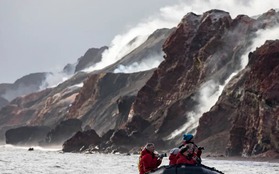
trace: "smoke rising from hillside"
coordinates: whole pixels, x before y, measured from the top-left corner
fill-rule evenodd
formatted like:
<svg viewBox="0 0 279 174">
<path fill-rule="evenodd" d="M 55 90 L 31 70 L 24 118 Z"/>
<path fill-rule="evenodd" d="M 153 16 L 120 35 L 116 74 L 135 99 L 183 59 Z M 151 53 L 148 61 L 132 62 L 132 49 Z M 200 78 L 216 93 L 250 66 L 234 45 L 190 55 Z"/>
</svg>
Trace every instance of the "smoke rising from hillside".
<svg viewBox="0 0 279 174">
<path fill-rule="evenodd" d="M 84 71 L 89 72 L 103 68 L 114 63 L 129 53 L 140 45 L 145 42 L 149 35 L 159 28 L 171 28 L 176 26 L 185 14 L 189 12 L 193 12 L 197 14 L 201 14 L 208 10 L 215 9 L 219 9 L 230 12 L 230 14 L 234 19 L 238 14 L 242 14 L 244 13 L 250 16 L 254 16 L 265 12 L 272 8 L 278 7 L 278 2 L 271 0 L 233 0 L 229 1 L 213 0 L 199 0 L 193 1 L 187 0 L 187 2 L 183 2 L 167 7 L 161 8 L 159 13 L 147 19 L 142 21 L 134 27 L 129 29 L 125 32 L 116 36 L 111 42 L 108 50 L 103 53 L 101 62 L 100 62 Z M 195 99 L 200 103 L 198 107 L 202 109 L 188 113 L 188 120 L 193 120 L 186 123 L 189 124 L 178 130 L 180 132 L 185 130 L 190 131 L 196 126 L 197 121 L 201 114 L 209 110 L 216 102 L 222 90 L 222 86 L 211 81 L 205 86 L 200 89 L 200 93 Z M 149 57 L 140 62 L 135 62 L 129 65 L 121 65 L 114 71 L 115 73 L 120 72 L 128 73 L 146 70 L 157 67 L 162 59 L 163 57 L 150 55 Z M 263 31 L 259 31 L 257 34 L 257 38 L 253 41 L 253 45 L 251 47 L 243 57 L 242 67 L 244 68 L 248 61 L 248 53 L 264 43 L 266 39 L 278 39 L 278 28 L 273 28 Z M 49 75 L 42 88 L 43 89 L 47 87 L 52 87 L 57 85 L 69 78 L 68 74 L 60 73 L 53 73 L 53 75 Z"/>
<path fill-rule="evenodd" d="M 138 24 L 136 27 L 132 28 L 128 31 L 126 33 L 117 35 L 112 41 L 110 45 L 108 50 L 107 50 L 103 53 L 101 62 L 100 62 L 93 66 L 83 71 L 87 72 L 91 72 L 92 71 L 101 69 L 114 63 L 119 60 L 139 46 L 143 43 L 145 42 L 149 35 L 153 33 L 156 30 L 162 28 L 171 28 L 176 26 L 183 15 L 183 13 L 176 14 L 176 16 L 173 15 L 169 8 L 162 8 L 160 11 L 159 15 L 153 16 L 146 20 Z M 138 69 L 141 71 L 143 70 Z"/>
<path fill-rule="evenodd" d="M 182 126 L 173 132 L 168 136 L 164 139 L 171 139 L 185 132 L 189 132 L 195 134 L 196 128 L 198 125 L 198 121 L 202 114 L 210 110 L 211 107 L 214 106 L 222 92 L 224 87 L 234 75 L 235 75 L 247 65 L 248 61 L 248 56 L 249 52 L 254 51 L 258 47 L 264 44 L 265 40 L 273 40 L 279 38 L 279 27 L 275 27 L 264 30 L 260 30 L 256 33 L 256 37 L 252 41 L 252 45 L 247 50 L 245 54 L 241 58 L 241 67 L 238 71 L 233 73 L 226 81 L 224 85 L 221 85 L 213 81 L 206 82 L 204 86 L 199 90 L 199 94 L 194 97 L 194 99 L 198 104 L 193 111 L 187 114 L 187 122 Z M 203 8 L 208 8 L 212 9 L 217 8 L 229 12 L 233 19 L 239 14 L 243 14 L 244 11 L 248 16 L 253 16 L 261 14 L 267 11 L 271 8 L 278 6 L 275 2 L 271 1 L 264 2 L 259 0 L 249 1 L 225 1 L 215 4 L 216 1 L 210 0 L 203 3 L 206 5 L 201 5 L 197 3 L 202 1 L 189 2 L 192 6 L 192 12 L 207 11 Z M 232 8 L 236 6 L 238 8 Z"/>
<path fill-rule="evenodd" d="M 212 80 L 209 81 L 204 84 L 199 91 L 198 94 L 193 97 L 193 100 L 197 101 L 198 105 L 191 112 L 187 113 L 187 119 L 186 117 L 187 122 L 179 128 L 170 134 L 170 135 L 164 138 L 167 140 L 169 140 L 183 133 L 184 132 L 186 132 L 194 134 L 196 133 L 196 127 L 197 129 L 199 119 L 202 115 L 204 113 L 210 110 L 212 106 L 214 106 L 222 92 L 225 86 L 236 74 L 237 73 L 232 73 L 229 78 L 225 81 L 224 85 L 221 85 Z"/>
<path fill-rule="evenodd" d="M 126 66 L 122 65 L 119 65 L 117 69 L 114 70 L 114 73 L 130 73 L 144 71 L 152 69 L 158 67 L 159 65 L 163 60 L 163 54 L 158 54 L 160 55 L 153 55 L 144 59 L 143 60 L 139 62 L 135 62 L 131 64 Z"/>
<path fill-rule="evenodd" d="M 15 89 L 7 89 L 3 95 L 0 96 L 6 99 L 6 100 L 11 101 L 17 97 L 20 96 L 32 93 L 33 92 L 38 90 L 38 87 L 35 85 L 27 85 L 21 84 Z"/>
<path fill-rule="evenodd" d="M 267 0 L 264 2 L 260 0 L 251 0 L 245 1 L 237 0 L 229 1 L 207 0 L 208 1 L 200 0 L 195 1 L 183 2 L 174 5 L 161 8 L 159 13 L 148 18 L 126 32 L 118 35 L 113 39 L 108 50 L 103 53 L 101 62 L 98 63 L 83 71 L 88 72 L 101 69 L 114 63 L 119 60 L 139 46 L 144 42 L 145 42 L 149 35 L 153 33 L 156 29 L 163 28 L 171 28 L 176 26 L 185 14 L 189 12 L 194 12 L 198 14 L 201 14 L 206 11 L 212 9 L 221 9 L 229 12 L 233 19 L 236 15 L 245 13 L 250 16 L 258 15 L 265 12 L 271 8 L 279 5 L 271 0 Z M 134 72 L 143 71 L 157 67 L 164 58 L 151 55 L 149 57 L 140 62 L 135 62 L 129 65 L 120 65 L 114 72 L 130 73 Z M 266 38 L 271 39 L 276 37 L 277 30 L 271 29 L 270 32 L 259 32 L 257 33 L 259 40 L 254 42 L 253 46 L 247 52 L 247 54 L 243 55 L 242 62 L 243 69 L 248 61 L 248 53 L 265 42 Z M 54 86 L 62 82 L 70 76 L 64 77 L 62 73 L 55 73 L 58 77 L 51 76 L 47 78 L 46 86 Z"/>
<path fill-rule="evenodd" d="M 212 9 L 220 9 L 229 12 L 232 17 L 233 18 L 240 14 L 246 13 L 244 14 L 251 16 L 257 15 L 265 12 L 272 8 L 278 6 L 278 3 L 271 0 L 264 1 L 258 0 L 247 0 L 249 1 L 239 0 L 224 1 L 216 0 L 198 0 L 194 1 L 181 2 L 178 4 L 161 8 L 159 14 L 152 16 L 144 21 L 143 21 L 123 34 L 117 35 L 112 41 L 110 45 L 108 50 L 103 53 L 101 62 L 100 62 L 83 71 L 89 72 L 101 69 L 105 67 L 114 63 L 129 53 L 144 42 L 151 33 L 160 28 L 171 28 L 176 26 L 185 14 L 189 12 L 193 12 L 199 14 Z M 138 71 L 142 71 L 146 69 L 143 63 L 143 67 L 141 70 L 140 66 L 137 66 Z M 135 61 L 135 64 L 142 64 Z M 131 40 L 134 43 L 130 44 Z"/>
<path fill-rule="evenodd" d="M 137 25 L 136 27 L 132 28 L 125 33 L 116 36 L 111 43 L 108 50 L 103 53 L 101 62 L 100 62 L 84 71 L 89 72 L 101 69 L 116 62 L 142 44 L 152 32 L 159 28 L 171 28 L 176 26 L 185 14 L 189 12 L 193 12 L 197 14 L 201 14 L 208 10 L 215 9 L 220 9 L 229 12 L 233 19 L 240 14 L 245 14 L 249 16 L 256 16 L 278 6 L 276 2 L 269 0 L 264 1 L 258 0 L 243 1 L 239 0 L 228 1 L 208 0 L 207 1 L 201 0 L 197 0 L 195 1 L 189 1 L 186 3 L 182 3 L 162 8 L 159 14 L 151 17 Z M 199 103 L 193 111 L 187 114 L 187 118 L 188 122 L 165 138 L 170 139 L 184 132 L 190 132 L 195 133 L 195 130 L 198 125 L 198 121 L 204 112 L 209 111 L 211 107 L 215 104 L 223 89 L 226 84 L 237 72 L 235 72 L 226 81 L 225 85 L 221 85 L 213 81 L 206 82 L 194 99 Z M 142 71 L 157 67 L 162 60 L 156 56 L 144 59 L 142 62 L 135 62 L 129 65 L 119 65 L 117 69 L 114 70 L 115 73 L 129 73 Z M 248 61 L 248 53 L 264 43 L 266 39 L 271 39 L 278 38 L 278 28 L 273 28 L 257 32 L 257 37 L 252 41 L 252 45 L 242 57 L 242 66 L 240 70 L 246 66 Z"/>
<path fill-rule="evenodd" d="M 214 81 L 210 81 L 208 82 L 201 88 L 197 98 L 193 99 L 195 100 L 199 103 L 197 107 L 192 112 L 188 113 L 187 118 L 188 121 L 179 129 L 172 133 L 168 138 L 170 139 L 184 132 L 190 132 L 194 134 L 196 133 L 196 129 L 198 125 L 199 118 L 201 117 L 203 113 L 207 112 L 212 108 L 210 107 L 214 106 L 222 92 L 225 86 L 232 78 L 234 76 L 248 64 L 248 55 L 251 51 L 255 51 L 256 49 L 264 44 L 266 40 L 270 40 L 279 39 L 279 26 L 275 26 L 277 27 L 269 28 L 264 30 L 260 30 L 256 33 L 256 37 L 252 40 L 252 44 L 241 58 L 241 67 L 238 71 L 231 74 L 224 84 L 225 85 L 220 85 Z"/>
<path fill-rule="evenodd" d="M 256 37 L 253 39 L 252 44 L 245 54 L 242 56 L 241 61 L 242 59 L 241 65 L 243 69 L 248 63 L 248 55 L 251 51 L 255 51 L 256 49 L 257 48 L 263 45 L 266 41 L 267 40 L 272 40 L 279 39 L 279 27 L 277 24 L 277 26 L 270 28 L 268 28 L 264 30 L 260 30 L 256 32 Z"/>
<path fill-rule="evenodd" d="M 264 29 L 266 30 L 261 30 L 257 31 L 255 36 L 256 36 L 252 41 L 252 45 L 247 49 L 246 53 L 241 56 L 241 68 L 237 71 L 231 74 L 230 76 L 223 85 L 221 85 L 213 81 L 209 81 L 205 83 L 198 94 L 192 98 L 199 103 L 192 112 L 188 113 L 187 114 L 187 122 L 164 139 L 171 139 L 183 133 L 184 132 L 189 132 L 195 134 L 199 119 L 202 115 L 204 113 L 209 111 L 212 106 L 214 106 L 222 92 L 225 86 L 232 78 L 234 76 L 240 71 L 245 68 L 245 67 L 248 63 L 248 54 L 264 44 L 267 40 L 272 40 L 279 39 L 279 26 L 275 26 L 275 27 Z"/>
<path fill-rule="evenodd" d="M 50 73 L 46 76 L 46 80 L 44 81 L 40 87 L 40 91 L 41 90 L 48 88 L 52 88 L 55 87 L 72 77 L 72 74 L 67 74 L 63 72 L 57 72 L 55 73 Z"/>
</svg>

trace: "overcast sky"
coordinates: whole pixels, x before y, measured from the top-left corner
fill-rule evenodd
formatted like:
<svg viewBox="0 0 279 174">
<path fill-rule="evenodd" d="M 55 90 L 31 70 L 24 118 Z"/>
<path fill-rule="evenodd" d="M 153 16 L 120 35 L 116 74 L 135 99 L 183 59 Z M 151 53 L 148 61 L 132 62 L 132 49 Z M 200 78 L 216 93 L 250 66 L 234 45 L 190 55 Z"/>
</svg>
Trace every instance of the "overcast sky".
<svg viewBox="0 0 279 174">
<path fill-rule="evenodd" d="M 11 83 L 21 77 L 30 73 L 61 70 L 67 63 L 74 63 L 80 57 L 90 48 L 95 47 L 97 48 L 105 45 L 109 46 L 115 35 L 119 34 L 123 34 L 131 28 L 141 22 L 160 13 L 160 9 L 168 5 L 173 7 L 164 10 L 170 17 L 174 16 L 179 20 L 186 14 L 191 11 L 198 13 L 214 8 L 222 9 L 231 12 L 231 16 L 241 13 L 252 15 L 264 12 L 269 9 L 278 7 L 277 1 L 273 0 L 228 0 L 224 1 L 218 0 L 120 0 L 112 0 L 108 1 L 104 0 L 0 0 L 0 83 L 8 82 Z M 177 2 L 184 2 L 185 7 Z"/>
<path fill-rule="evenodd" d="M 73 63 L 86 52 L 88 48 L 108 45 L 115 35 L 125 32 L 128 28 L 151 15 L 158 13 L 160 7 L 176 3 L 179 0 L 143 0 L 139 1 L 129 0 L 112 0 L 108 1 L 104 0 L 0 0 L 0 83 L 7 82 L 13 82 L 22 76 L 33 72 L 50 71 L 54 71 L 62 68 L 68 63 Z"/>
</svg>

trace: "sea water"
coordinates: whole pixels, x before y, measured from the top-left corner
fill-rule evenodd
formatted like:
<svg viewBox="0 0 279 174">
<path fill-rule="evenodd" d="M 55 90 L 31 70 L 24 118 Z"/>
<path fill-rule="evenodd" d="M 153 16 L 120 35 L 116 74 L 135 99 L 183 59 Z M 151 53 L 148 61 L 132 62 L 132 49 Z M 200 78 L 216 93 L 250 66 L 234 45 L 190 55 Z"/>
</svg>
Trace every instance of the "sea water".
<svg viewBox="0 0 279 174">
<path fill-rule="evenodd" d="M 73 153 L 62 153 L 61 149 L 47 149 L 38 147 L 34 147 L 34 151 L 28 151 L 28 147 L 17 147 L 9 145 L 0 145 L 0 173 L 3 174 L 52 174 L 50 173 L 57 174 L 138 174 L 138 170 L 137 166 L 139 155 L 107 154 L 101 154 L 97 153 L 95 154 Z M 203 164 L 217 169 L 227 174 L 279 174 L 279 163 L 275 162 L 266 162 L 244 161 L 218 160 L 203 158 Z M 162 165 L 167 165 L 169 159 L 164 157 Z"/>
</svg>

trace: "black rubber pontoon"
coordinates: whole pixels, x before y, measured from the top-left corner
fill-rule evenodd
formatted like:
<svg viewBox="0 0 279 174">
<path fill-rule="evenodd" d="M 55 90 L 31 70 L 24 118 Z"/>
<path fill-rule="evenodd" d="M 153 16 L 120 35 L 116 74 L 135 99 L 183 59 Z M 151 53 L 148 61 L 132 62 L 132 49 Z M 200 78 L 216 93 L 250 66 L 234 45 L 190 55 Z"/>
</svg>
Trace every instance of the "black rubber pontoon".
<svg viewBox="0 0 279 174">
<path fill-rule="evenodd" d="M 159 169 L 154 172 L 150 172 L 153 174 L 224 174 L 223 172 L 219 171 L 214 168 L 209 167 L 204 165 L 176 165 L 174 166 L 163 166 L 159 168 Z"/>
</svg>

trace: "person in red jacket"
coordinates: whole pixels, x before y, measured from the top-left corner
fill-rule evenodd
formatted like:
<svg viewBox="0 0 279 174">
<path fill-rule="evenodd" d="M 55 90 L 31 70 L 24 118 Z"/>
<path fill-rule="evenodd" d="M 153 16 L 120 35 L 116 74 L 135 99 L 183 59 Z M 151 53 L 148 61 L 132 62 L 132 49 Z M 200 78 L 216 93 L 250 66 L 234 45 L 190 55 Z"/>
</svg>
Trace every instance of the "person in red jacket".
<svg viewBox="0 0 279 174">
<path fill-rule="evenodd" d="M 183 136 L 183 140 L 182 145 L 179 146 L 179 148 L 182 148 L 189 144 L 192 144 L 193 146 L 194 152 L 193 156 L 194 154 L 194 158 L 198 159 L 196 160 L 201 162 L 198 163 L 202 162 L 201 161 L 201 157 L 202 151 L 203 150 L 205 149 L 203 147 L 199 147 L 195 144 L 193 140 L 194 136 L 191 134 L 184 134 Z"/>
<path fill-rule="evenodd" d="M 175 165 L 177 160 L 177 154 L 178 154 L 180 149 L 178 148 L 175 148 L 171 149 L 169 157 L 169 165 Z"/>
<path fill-rule="evenodd" d="M 162 160 L 158 155 L 154 153 L 155 149 L 155 147 L 153 143 L 147 143 L 143 150 L 141 152 L 139 162 L 139 170 L 140 174 L 144 174 L 146 173 L 154 170 L 161 164 Z"/>
<path fill-rule="evenodd" d="M 194 149 L 192 144 L 187 144 L 189 145 L 184 146 L 180 151 L 177 156 L 177 159 L 176 164 L 185 164 L 194 165 L 198 163 L 195 158 L 192 157 L 194 157 L 193 152 L 194 154 Z"/>
</svg>

